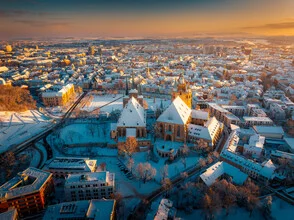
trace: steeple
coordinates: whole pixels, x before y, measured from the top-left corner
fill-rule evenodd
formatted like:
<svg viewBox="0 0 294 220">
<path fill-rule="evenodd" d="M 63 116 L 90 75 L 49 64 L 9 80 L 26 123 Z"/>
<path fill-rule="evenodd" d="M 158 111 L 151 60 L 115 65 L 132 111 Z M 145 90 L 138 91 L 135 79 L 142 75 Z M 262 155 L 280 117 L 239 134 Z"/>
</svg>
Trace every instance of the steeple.
<svg viewBox="0 0 294 220">
<path fill-rule="evenodd" d="M 129 94 L 128 81 L 128 77 L 126 77 L 126 96 L 130 95 Z"/>
<path fill-rule="evenodd" d="M 142 95 L 142 89 L 141 84 L 138 84 L 137 89 L 138 87 L 138 95 Z"/>
<path fill-rule="evenodd" d="M 135 83 L 134 76 L 134 72 L 132 70 L 132 89 L 135 89 Z"/>
</svg>

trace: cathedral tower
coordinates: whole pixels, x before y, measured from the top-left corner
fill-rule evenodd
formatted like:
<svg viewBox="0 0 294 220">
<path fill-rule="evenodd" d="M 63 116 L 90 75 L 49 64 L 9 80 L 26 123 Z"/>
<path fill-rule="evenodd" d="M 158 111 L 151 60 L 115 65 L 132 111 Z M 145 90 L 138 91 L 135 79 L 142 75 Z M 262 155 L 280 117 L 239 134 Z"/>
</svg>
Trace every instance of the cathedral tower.
<svg viewBox="0 0 294 220">
<path fill-rule="evenodd" d="M 179 96 L 185 103 L 189 108 L 192 108 L 192 92 L 188 85 L 187 85 L 185 80 L 183 74 L 181 74 L 178 79 L 179 80 L 175 80 L 174 87 L 172 93 L 172 101 L 176 99 Z"/>
</svg>

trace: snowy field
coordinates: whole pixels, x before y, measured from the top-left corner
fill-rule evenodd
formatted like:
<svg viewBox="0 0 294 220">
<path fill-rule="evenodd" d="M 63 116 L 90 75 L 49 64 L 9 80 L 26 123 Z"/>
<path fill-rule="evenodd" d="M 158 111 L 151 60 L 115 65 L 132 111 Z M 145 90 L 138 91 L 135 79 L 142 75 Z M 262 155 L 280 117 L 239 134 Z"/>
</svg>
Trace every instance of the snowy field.
<svg viewBox="0 0 294 220">
<path fill-rule="evenodd" d="M 35 110 L 28 110 L 30 111 L 20 112 L 1 111 L 0 114 L 0 153 L 6 151 L 10 147 L 16 144 L 18 144 L 47 129 L 51 124 L 50 118 L 47 117 L 41 113 Z"/>
<path fill-rule="evenodd" d="M 113 149 L 105 147 L 104 148 L 102 147 L 92 146 L 88 148 L 86 147 L 79 147 L 67 148 L 66 153 L 71 156 L 84 156 L 86 157 L 90 155 L 91 156 L 105 156 L 116 157 L 117 155 L 117 149 Z"/>
<path fill-rule="evenodd" d="M 198 164 L 199 157 L 197 156 L 188 156 L 186 159 L 186 168 L 180 157 L 179 159 L 175 159 L 172 163 L 167 165 L 168 167 L 168 173 L 167 178 L 172 178 L 179 175 L 186 170 Z M 143 163 L 147 162 L 151 164 L 152 167 L 156 169 L 156 173 L 155 180 L 159 183 L 161 182 L 162 178 L 162 172 L 166 162 L 169 158 L 164 158 L 157 156 L 159 160 L 157 163 L 151 160 L 148 161 L 146 160 L 148 152 L 138 152 L 140 153 L 136 153 L 133 155 L 134 163 L 134 169 L 136 169 L 136 168 L 139 163 Z M 128 161 L 128 160 L 127 159 L 124 161 L 126 166 Z"/>
<path fill-rule="evenodd" d="M 95 109 L 105 105 L 105 107 L 101 108 L 101 111 L 108 112 L 110 113 L 111 111 L 116 110 L 121 110 L 123 105 L 123 101 L 122 94 L 118 94 L 116 95 L 93 95 L 93 99 L 90 103 L 89 105 L 86 105 L 81 108 L 81 110 L 89 112 L 94 110 Z M 107 105 L 105 104 L 109 104 Z M 117 99 L 119 100 L 116 100 Z M 117 101 L 114 101 L 115 100 Z M 113 103 L 110 103 L 111 102 Z"/>
<path fill-rule="evenodd" d="M 102 143 L 109 142 L 110 140 L 110 124 L 108 123 L 97 124 L 93 123 L 83 123 L 79 124 L 72 124 L 65 127 L 60 131 L 60 137 L 64 142 L 66 144 L 77 144 L 96 143 Z"/>
<path fill-rule="evenodd" d="M 110 113 L 111 112 L 115 110 L 122 110 L 123 108 L 123 101 L 122 94 L 118 94 L 116 95 L 93 95 L 93 99 L 89 104 L 82 107 L 81 110 L 89 112 L 93 110 L 102 106 L 101 111 Z M 144 96 L 144 100 L 148 103 L 148 108 L 154 110 L 157 108 L 159 108 L 161 104 L 161 99 L 164 108 L 168 107 L 171 102 L 170 99 L 165 99 L 155 98 L 157 99 L 149 98 L 145 98 Z"/>
</svg>

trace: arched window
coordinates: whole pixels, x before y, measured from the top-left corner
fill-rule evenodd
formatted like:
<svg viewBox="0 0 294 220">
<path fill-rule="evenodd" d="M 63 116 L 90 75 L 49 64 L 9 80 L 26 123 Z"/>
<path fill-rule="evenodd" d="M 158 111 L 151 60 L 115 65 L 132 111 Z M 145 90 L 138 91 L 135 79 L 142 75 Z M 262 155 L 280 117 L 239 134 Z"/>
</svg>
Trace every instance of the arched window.
<svg viewBox="0 0 294 220">
<path fill-rule="evenodd" d="M 181 131 L 179 130 L 181 130 L 179 125 L 178 127 L 177 125 L 177 136 L 180 137 L 181 135 Z"/>
<path fill-rule="evenodd" d="M 173 126 L 169 125 L 169 129 L 167 130 L 172 131 L 172 127 Z"/>
</svg>

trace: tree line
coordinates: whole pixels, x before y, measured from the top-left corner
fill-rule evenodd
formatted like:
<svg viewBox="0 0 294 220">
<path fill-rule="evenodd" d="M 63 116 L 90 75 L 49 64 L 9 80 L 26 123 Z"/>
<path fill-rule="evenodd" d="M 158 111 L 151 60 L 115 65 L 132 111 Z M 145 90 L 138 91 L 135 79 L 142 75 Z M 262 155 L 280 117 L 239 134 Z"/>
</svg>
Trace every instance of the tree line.
<svg viewBox="0 0 294 220">
<path fill-rule="evenodd" d="M 15 86 L 0 85 L 0 111 L 24 111 L 34 109 L 36 109 L 36 102 L 31 95 L 29 91 L 20 87 Z"/>
</svg>

